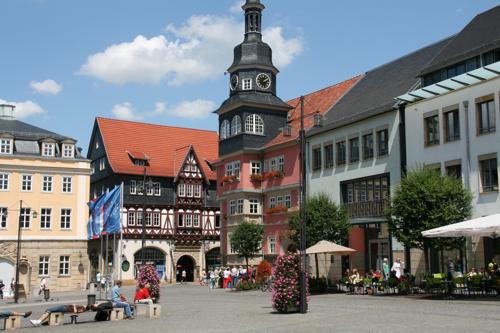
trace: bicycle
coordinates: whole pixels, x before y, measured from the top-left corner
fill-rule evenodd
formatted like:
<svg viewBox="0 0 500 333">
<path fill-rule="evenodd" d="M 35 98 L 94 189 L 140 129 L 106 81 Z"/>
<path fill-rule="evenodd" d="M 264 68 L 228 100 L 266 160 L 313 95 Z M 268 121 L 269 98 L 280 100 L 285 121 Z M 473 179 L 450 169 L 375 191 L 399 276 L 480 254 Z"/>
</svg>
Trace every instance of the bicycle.
<svg viewBox="0 0 500 333">
<path fill-rule="evenodd" d="M 260 288 L 262 292 L 268 292 L 272 291 L 273 287 L 273 280 L 270 276 L 261 286 Z"/>
</svg>

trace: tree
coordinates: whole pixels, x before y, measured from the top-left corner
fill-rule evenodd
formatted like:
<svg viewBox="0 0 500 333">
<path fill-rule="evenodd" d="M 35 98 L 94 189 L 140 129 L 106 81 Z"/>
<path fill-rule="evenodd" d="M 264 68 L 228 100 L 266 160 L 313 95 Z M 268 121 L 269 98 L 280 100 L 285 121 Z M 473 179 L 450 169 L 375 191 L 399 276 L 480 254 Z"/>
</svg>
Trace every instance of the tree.
<svg viewBox="0 0 500 333">
<path fill-rule="evenodd" d="M 325 240 L 344 245 L 347 243 L 348 232 L 349 226 L 347 213 L 344 209 L 331 200 L 326 193 L 320 193 L 307 200 L 306 205 L 306 234 L 307 232 L 306 243 L 307 247 L 311 246 L 322 240 Z M 289 216 L 289 227 L 292 232 L 291 238 L 297 246 L 300 232 L 300 216 L 297 211 Z"/>
<path fill-rule="evenodd" d="M 389 210 L 389 226 L 392 233 L 402 244 L 409 248 L 418 248 L 424 250 L 426 271 L 428 271 L 428 249 L 432 247 L 440 250 L 461 248 L 464 243 L 464 238 L 424 238 L 420 232 L 430 229 L 463 221 L 470 218 L 472 210 L 472 193 L 465 188 L 461 180 L 447 175 L 442 175 L 434 170 L 417 170 L 409 173 L 396 188 Z"/>
<path fill-rule="evenodd" d="M 230 242 L 233 252 L 236 252 L 240 257 L 245 258 L 246 265 L 248 269 L 248 259 L 253 257 L 261 250 L 262 246 L 264 227 L 263 225 L 250 222 L 244 221 L 239 223 L 232 234 L 230 240 Z"/>
</svg>

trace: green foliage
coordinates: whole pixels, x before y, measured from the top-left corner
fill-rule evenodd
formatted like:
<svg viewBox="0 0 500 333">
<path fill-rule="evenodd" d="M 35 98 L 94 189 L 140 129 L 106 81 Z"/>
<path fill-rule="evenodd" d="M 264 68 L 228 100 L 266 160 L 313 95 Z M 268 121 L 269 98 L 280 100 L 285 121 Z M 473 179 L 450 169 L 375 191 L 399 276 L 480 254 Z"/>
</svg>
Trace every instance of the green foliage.
<svg viewBox="0 0 500 333">
<path fill-rule="evenodd" d="M 239 281 L 236 287 L 236 290 L 239 291 L 245 291 L 257 289 L 259 286 L 255 283 L 250 280 L 246 279 Z"/>
<path fill-rule="evenodd" d="M 261 250 L 261 246 L 263 239 L 263 235 L 264 229 L 263 225 L 245 221 L 239 223 L 232 234 L 230 239 L 230 243 L 233 251 L 239 255 L 240 257 L 245 258 L 247 268 L 248 266 L 248 259 L 253 257 Z"/>
<path fill-rule="evenodd" d="M 349 226 L 347 213 L 344 209 L 331 200 L 327 194 L 320 193 L 307 200 L 306 207 L 306 230 L 307 234 L 306 243 L 307 247 L 311 246 L 322 240 L 330 241 L 339 244 L 346 244 L 348 235 Z M 300 227 L 300 216 L 297 211 L 289 216 L 289 227 L 292 232 L 292 241 L 298 244 L 298 240 Z"/>
<path fill-rule="evenodd" d="M 444 175 L 432 170 L 418 170 L 408 173 L 396 189 L 392 201 L 391 206 L 388 210 L 389 216 L 389 226 L 394 236 L 407 247 L 424 249 L 425 246 L 441 249 L 449 249 L 458 248 L 463 245 L 463 238 L 424 238 L 420 232 L 427 230 L 466 220 L 471 216 L 472 208 L 472 194 L 464 188 L 462 181 L 453 177 Z"/>
</svg>

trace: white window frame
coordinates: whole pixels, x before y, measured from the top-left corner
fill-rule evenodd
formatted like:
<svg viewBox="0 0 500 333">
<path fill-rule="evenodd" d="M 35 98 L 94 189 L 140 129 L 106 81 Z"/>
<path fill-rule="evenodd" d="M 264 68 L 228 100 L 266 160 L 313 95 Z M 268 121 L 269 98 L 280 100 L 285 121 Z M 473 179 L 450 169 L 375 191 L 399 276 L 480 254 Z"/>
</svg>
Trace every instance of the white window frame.
<svg viewBox="0 0 500 333">
<path fill-rule="evenodd" d="M 72 209 L 68 208 L 61 208 L 60 214 L 61 212 L 60 219 L 60 229 L 63 230 L 71 230 L 71 221 Z M 69 211 L 69 215 L 68 213 Z"/>
<path fill-rule="evenodd" d="M 269 208 L 271 209 L 276 207 L 276 197 L 269 197 Z"/>
<path fill-rule="evenodd" d="M 21 191 L 24 192 L 32 192 L 32 185 L 33 175 L 28 174 L 25 174 L 21 175 Z"/>
<path fill-rule="evenodd" d="M 263 118 L 256 114 L 250 114 L 252 115 L 248 115 L 245 119 L 245 132 L 251 134 L 265 135 L 264 134 L 264 123 Z"/>
<path fill-rule="evenodd" d="M 232 216 L 236 215 L 237 209 L 237 201 L 235 200 L 230 200 L 229 203 L 229 215 Z"/>
<path fill-rule="evenodd" d="M 136 226 L 141 227 L 142 227 L 143 220 L 143 216 L 144 216 L 142 211 L 137 211 L 136 214 Z"/>
<path fill-rule="evenodd" d="M 51 230 L 52 224 L 51 225 L 52 219 L 52 209 L 50 208 L 41 208 L 40 213 L 40 229 L 43 230 Z"/>
<path fill-rule="evenodd" d="M 62 179 L 62 192 L 65 193 L 72 193 L 72 188 L 73 190 L 72 184 L 72 180 L 74 179 L 70 176 L 63 176 Z"/>
<path fill-rule="evenodd" d="M 185 215 L 185 227 L 188 228 L 192 228 L 193 226 L 193 216 L 191 212 L 190 211 L 186 211 L 188 212 Z"/>
<path fill-rule="evenodd" d="M 231 125 L 228 119 L 222 121 L 220 131 L 220 139 L 223 140 L 229 138 L 231 135 Z"/>
<path fill-rule="evenodd" d="M 276 236 L 272 235 L 273 236 L 268 236 L 268 246 L 269 254 L 275 254 L 276 252 Z"/>
<path fill-rule="evenodd" d="M 38 272 L 39 277 L 47 277 L 49 276 L 50 262 L 50 256 L 44 255 L 40 255 L 39 258 Z"/>
<path fill-rule="evenodd" d="M 151 227 L 153 222 L 152 219 L 153 218 L 152 213 L 151 211 L 146 211 L 146 227 Z"/>
<path fill-rule="evenodd" d="M 284 206 L 284 198 L 281 194 L 280 196 L 277 196 L 276 199 L 276 205 L 279 206 Z"/>
<path fill-rule="evenodd" d="M 195 211 L 193 215 L 193 227 L 196 228 L 200 228 L 200 213 L 199 211 Z"/>
<path fill-rule="evenodd" d="M 0 173 L 0 191 L 9 191 L 9 178 L 10 174 L 8 173 Z"/>
<path fill-rule="evenodd" d="M 242 80 L 242 90 L 252 90 L 252 86 L 253 80 L 250 78 L 246 78 Z"/>
<path fill-rule="evenodd" d="M 13 139 L 7 138 L 0 138 L 0 154 L 13 154 Z"/>
<path fill-rule="evenodd" d="M 136 180 L 130 180 L 130 186 L 129 184 L 130 189 L 129 191 L 131 195 L 136 195 L 137 193 L 137 184 Z"/>
<path fill-rule="evenodd" d="M 261 174 L 262 172 L 262 168 L 261 164 L 263 164 L 259 161 L 251 161 L 250 164 L 250 168 L 251 174 Z"/>
<path fill-rule="evenodd" d="M 72 144 L 62 144 L 62 152 L 63 158 L 73 158 L 74 156 L 74 145 Z"/>
<path fill-rule="evenodd" d="M 154 196 L 161 196 L 161 184 L 160 182 L 156 182 L 153 187 L 154 191 Z"/>
<path fill-rule="evenodd" d="M 54 176 L 47 175 L 43 175 L 42 178 L 42 192 L 47 193 L 52 193 L 53 191 L 53 186 Z"/>
<path fill-rule="evenodd" d="M 231 134 L 232 136 L 240 134 L 242 131 L 242 124 L 241 117 L 238 115 L 236 115 L 232 118 L 231 123 Z"/>
<path fill-rule="evenodd" d="M 286 208 L 291 208 L 291 195 L 289 194 L 284 196 L 284 204 Z"/>
<path fill-rule="evenodd" d="M 25 230 L 31 228 L 31 208 L 27 208 L 23 207 L 19 213 L 21 215 L 20 220 L 21 228 Z"/>
<path fill-rule="evenodd" d="M 186 187 L 186 197 L 192 198 L 193 196 L 193 192 L 194 192 L 193 188 L 193 184 L 187 184 Z"/>
<path fill-rule="evenodd" d="M 160 212 L 153 212 L 153 227 L 160 227 L 161 225 L 161 216 Z"/>
<path fill-rule="evenodd" d="M 127 224 L 130 228 L 130 226 L 135 226 L 136 216 L 136 212 L 134 211 L 128 211 L 127 214 Z"/>
<path fill-rule="evenodd" d="M 181 197 L 185 197 L 186 195 L 186 191 L 185 184 L 183 183 L 179 183 L 178 186 L 178 196 Z"/>
<path fill-rule="evenodd" d="M 152 187 L 149 187 L 148 185 L 147 190 L 147 196 L 153 196 L 154 194 L 154 183 Z"/>
<path fill-rule="evenodd" d="M 42 156 L 48 157 L 52 157 L 55 156 L 55 143 L 42 142 Z"/>
<path fill-rule="evenodd" d="M 244 210 L 244 199 L 237 199 L 237 201 L 236 214 L 240 214 L 239 215 L 243 214 Z"/>
<path fill-rule="evenodd" d="M 249 202 L 249 214 L 254 214 L 252 215 L 259 214 L 259 204 L 260 206 L 259 200 L 255 199 L 250 199 Z"/>
<path fill-rule="evenodd" d="M 233 175 L 233 163 L 227 163 L 225 166 L 225 175 L 228 176 Z"/>
<path fill-rule="evenodd" d="M 68 255 L 63 255 L 65 256 L 60 256 L 59 265 L 59 276 L 70 276 L 70 256 Z"/>
<path fill-rule="evenodd" d="M 194 185 L 194 197 L 196 198 L 200 198 L 201 196 L 201 190 L 202 186 L 200 185 Z"/>
<path fill-rule="evenodd" d="M 8 218 L 8 207 L 0 207 L 0 229 L 5 229 L 7 228 Z"/>
</svg>

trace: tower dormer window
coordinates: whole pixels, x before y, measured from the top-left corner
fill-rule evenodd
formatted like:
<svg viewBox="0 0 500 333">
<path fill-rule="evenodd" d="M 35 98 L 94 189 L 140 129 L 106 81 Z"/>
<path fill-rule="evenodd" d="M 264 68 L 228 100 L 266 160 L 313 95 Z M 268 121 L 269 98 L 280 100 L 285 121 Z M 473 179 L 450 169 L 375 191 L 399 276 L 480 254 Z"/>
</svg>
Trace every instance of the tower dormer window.
<svg viewBox="0 0 500 333">
<path fill-rule="evenodd" d="M 231 122 L 231 134 L 234 135 L 241 133 L 242 129 L 242 124 L 240 116 L 236 115 L 237 116 L 234 116 Z"/>
<path fill-rule="evenodd" d="M 247 117 L 245 121 L 245 131 L 246 133 L 255 134 L 264 134 L 264 123 L 262 119 L 259 115 L 255 114 L 252 114 Z"/>
<path fill-rule="evenodd" d="M 73 158 L 74 156 L 74 145 L 72 144 L 64 144 L 62 145 L 63 157 L 66 158 Z"/>
<path fill-rule="evenodd" d="M 246 78 L 248 79 L 243 79 L 242 84 L 242 89 L 245 90 L 251 90 L 252 88 L 252 79 L 250 78 Z"/>
<path fill-rule="evenodd" d="M 229 136 L 230 138 L 231 132 L 230 124 L 228 120 L 224 120 L 221 125 L 220 132 L 220 139 L 223 139 L 221 140 L 228 138 Z"/>
<path fill-rule="evenodd" d="M 9 138 L 3 138 L 1 139 L 0 140 L 0 154 L 12 154 L 13 148 L 12 150 L 12 146 L 13 140 Z"/>
<path fill-rule="evenodd" d="M 55 154 L 55 144 L 53 143 L 49 143 L 46 142 L 42 143 L 42 156 L 53 157 Z"/>
</svg>

